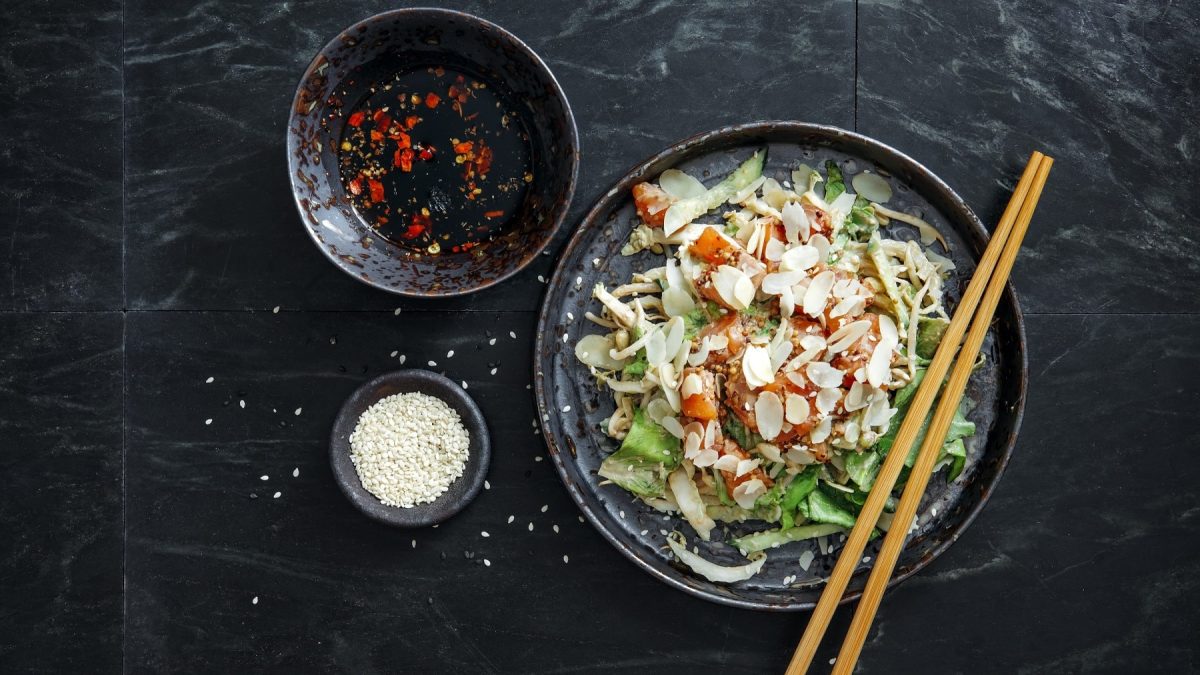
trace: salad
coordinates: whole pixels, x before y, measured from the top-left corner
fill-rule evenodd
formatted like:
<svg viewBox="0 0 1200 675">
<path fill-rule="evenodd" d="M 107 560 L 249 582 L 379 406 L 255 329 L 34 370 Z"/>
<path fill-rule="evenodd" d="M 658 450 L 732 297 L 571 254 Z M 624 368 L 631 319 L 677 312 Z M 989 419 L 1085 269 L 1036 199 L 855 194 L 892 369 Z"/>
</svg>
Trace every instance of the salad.
<svg viewBox="0 0 1200 675">
<path fill-rule="evenodd" d="M 592 293 L 600 308 L 586 317 L 603 330 L 579 339 L 574 352 L 600 386 L 612 392 L 616 410 L 601 424 L 603 432 L 621 444 L 602 464 L 598 475 L 661 511 L 681 514 L 700 538 L 709 541 L 718 523 L 746 523 L 751 532 L 727 541 L 750 560 L 738 567 L 717 566 L 689 550 L 681 533 L 672 533 L 667 542 L 681 561 L 713 582 L 746 580 L 763 567 L 766 550 L 795 541 L 833 534 L 852 528 L 901 420 L 948 323 L 943 286 L 954 265 L 932 248 L 946 243 L 934 228 L 917 217 L 885 206 L 893 194 L 885 176 L 862 171 L 848 183 L 838 163 L 827 160 L 822 171 L 800 164 L 784 182 L 763 175 L 765 151 L 758 151 L 712 188 L 674 168 L 631 188 L 639 220 L 622 252 L 650 262 L 614 289 L 598 283 Z M 938 468 L 947 467 L 951 482 L 963 471 L 967 453 L 963 441 L 975 433 L 964 403 L 942 446 Z M 888 237 L 897 222 L 917 228 L 921 240 Z M 924 434 L 923 430 L 910 452 L 897 492 L 901 490 Z M 889 529 L 895 498 L 875 526 Z"/>
</svg>

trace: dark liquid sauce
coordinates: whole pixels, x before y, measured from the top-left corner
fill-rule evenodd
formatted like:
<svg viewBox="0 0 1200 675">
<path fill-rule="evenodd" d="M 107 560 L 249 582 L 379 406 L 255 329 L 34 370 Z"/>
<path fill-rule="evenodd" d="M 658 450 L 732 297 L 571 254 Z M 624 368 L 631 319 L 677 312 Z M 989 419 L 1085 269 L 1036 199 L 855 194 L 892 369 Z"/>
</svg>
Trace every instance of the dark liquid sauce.
<svg viewBox="0 0 1200 675">
<path fill-rule="evenodd" d="M 493 86 L 469 74 L 442 67 L 426 67 L 394 75 L 370 88 L 370 94 L 348 113 L 338 152 L 339 171 L 348 198 L 363 220 L 382 238 L 418 253 L 435 254 L 465 251 L 495 238 L 519 211 L 532 178 L 529 136 L 519 117 Z"/>
</svg>

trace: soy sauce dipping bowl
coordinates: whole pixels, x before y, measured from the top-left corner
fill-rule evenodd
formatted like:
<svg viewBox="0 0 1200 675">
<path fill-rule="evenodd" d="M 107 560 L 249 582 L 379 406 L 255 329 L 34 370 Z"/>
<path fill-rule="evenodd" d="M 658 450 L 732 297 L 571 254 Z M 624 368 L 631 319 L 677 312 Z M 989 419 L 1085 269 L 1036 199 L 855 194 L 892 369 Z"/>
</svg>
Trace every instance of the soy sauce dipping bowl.
<svg viewBox="0 0 1200 675">
<path fill-rule="evenodd" d="M 482 413 L 474 401 L 459 385 L 440 374 L 424 370 L 412 369 L 391 372 L 377 377 L 361 385 L 344 403 L 337 416 L 331 433 L 330 450 L 331 467 L 338 486 L 354 506 L 370 518 L 388 525 L 411 528 L 438 524 L 458 513 L 477 496 L 484 483 L 490 462 L 491 450 L 489 433 Z M 360 416 L 372 405 L 390 395 L 416 392 L 439 398 L 457 412 L 470 437 L 469 454 L 463 473 L 434 501 L 406 508 L 385 505 L 364 488 L 351 459 L 350 437 Z"/>
<path fill-rule="evenodd" d="M 286 143 L 289 177 L 304 227 L 323 254 L 344 272 L 369 285 L 404 297 L 458 296 L 492 286 L 522 270 L 550 242 L 565 218 L 576 185 L 579 141 L 573 115 L 563 91 L 544 62 L 522 41 L 493 23 L 462 12 L 428 7 L 387 11 L 354 24 L 333 38 L 310 63 L 299 83 L 290 112 Z M 352 109 L 369 94 L 370 81 L 360 75 L 382 61 L 417 68 L 440 65 L 469 73 L 493 85 L 511 102 L 529 134 L 532 179 L 523 202 L 503 231 L 491 241 L 459 253 L 444 251 L 437 255 L 418 255 L 375 234 L 352 207 L 340 178 L 337 156 L 343 130 Z"/>
</svg>

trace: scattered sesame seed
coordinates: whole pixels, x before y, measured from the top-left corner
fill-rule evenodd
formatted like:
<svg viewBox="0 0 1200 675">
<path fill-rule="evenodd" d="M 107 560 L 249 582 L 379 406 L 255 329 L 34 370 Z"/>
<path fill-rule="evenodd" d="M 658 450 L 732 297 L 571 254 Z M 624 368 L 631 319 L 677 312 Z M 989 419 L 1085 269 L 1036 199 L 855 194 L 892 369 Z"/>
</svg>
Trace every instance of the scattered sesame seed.
<svg viewBox="0 0 1200 675">
<path fill-rule="evenodd" d="M 390 357 L 395 358 L 398 354 L 398 350 L 393 350 L 390 355 Z"/>
<path fill-rule="evenodd" d="M 869 563 L 871 559 L 871 557 L 869 556 L 865 556 L 862 562 L 865 563 Z"/>
<path fill-rule="evenodd" d="M 619 516 L 621 519 L 625 519 L 625 512 L 622 510 L 619 511 Z"/>
<path fill-rule="evenodd" d="M 528 525 L 528 531 L 533 531 L 534 527 L 534 525 L 531 521 Z"/>
<path fill-rule="evenodd" d="M 564 405 L 561 411 L 565 413 L 570 412 L 571 408 L 570 404 L 565 406 Z"/>
<path fill-rule="evenodd" d="M 517 335 L 516 335 L 515 331 L 510 331 L 509 334 L 510 338 L 515 339 L 516 339 Z"/>
<path fill-rule="evenodd" d="M 294 412 L 295 416 L 297 416 L 301 415 L 302 409 L 303 408 L 298 407 Z"/>
<path fill-rule="evenodd" d="M 398 315 L 401 313 L 401 309 L 402 308 L 398 307 L 394 310 L 394 315 Z"/>
<path fill-rule="evenodd" d="M 295 467 L 291 475 L 295 478 L 299 476 L 299 471 L 298 467 Z"/>
<path fill-rule="evenodd" d="M 546 281 L 544 277 L 544 276 L 539 274 L 538 276 L 537 274 L 537 280 L 541 283 L 545 283 Z"/>
<path fill-rule="evenodd" d="M 498 368 L 491 368 L 490 373 L 493 376 L 497 374 Z"/>
<path fill-rule="evenodd" d="M 214 381 L 214 377 L 211 376 L 206 379 L 206 383 L 209 384 L 213 383 Z"/>
<path fill-rule="evenodd" d="M 259 601 L 259 600 L 258 596 L 255 596 L 252 600 L 252 604 L 255 605 L 257 605 Z"/>
<path fill-rule="evenodd" d="M 488 567 L 492 566 L 489 560 L 485 558 L 483 561 L 484 565 Z"/>
<path fill-rule="evenodd" d="M 488 342 L 489 346 L 495 345 L 497 340 L 496 338 L 490 338 Z"/>
<path fill-rule="evenodd" d="M 580 286 L 582 284 L 583 280 L 581 276 L 577 276 L 575 283 L 576 286 Z"/>
<path fill-rule="evenodd" d="M 539 462 L 543 461 L 543 457 L 539 455 L 535 456 L 534 460 L 535 462 Z M 538 432 L 535 428 L 535 434 L 539 433 Z"/>
<path fill-rule="evenodd" d="M 454 350 L 449 350 L 447 353 L 446 359 L 447 358 L 452 358 L 454 354 Z"/>
<path fill-rule="evenodd" d="M 515 516 L 511 515 L 508 518 L 507 523 L 511 524 L 512 523 L 514 522 L 515 518 Z"/>
<path fill-rule="evenodd" d="M 584 523 L 585 521 L 584 517 L 582 516 L 577 516 L 578 519 L 580 523 Z"/>
<path fill-rule="evenodd" d="M 574 317 L 573 313 L 568 311 L 566 315 L 569 322 L 570 321 L 574 321 Z"/>
<path fill-rule="evenodd" d="M 829 660 L 829 664 L 831 665 L 835 664 L 836 660 L 836 657 L 834 657 Z"/>
<path fill-rule="evenodd" d="M 555 524 L 552 527 L 554 533 L 558 534 L 560 531 L 559 525 Z"/>
<path fill-rule="evenodd" d="M 417 543 L 415 539 L 414 538 L 411 542 L 411 547 L 415 549 L 417 545 Z"/>
<path fill-rule="evenodd" d="M 406 355 L 402 354 L 399 357 L 399 362 L 402 366 L 406 361 Z"/>
<path fill-rule="evenodd" d="M 213 421 L 212 418 L 209 418 L 205 420 L 205 425 L 211 425 L 212 421 Z"/>
<path fill-rule="evenodd" d="M 281 495 L 281 492 L 277 491 L 276 491 L 273 496 L 274 499 L 278 499 Z"/>
<path fill-rule="evenodd" d="M 568 341 L 568 334 L 566 333 L 565 332 L 562 336 L 562 340 L 564 343 Z"/>
<path fill-rule="evenodd" d="M 564 554 L 563 559 L 564 564 L 570 563 L 569 562 L 569 558 L 566 554 L 565 556 Z"/>
<path fill-rule="evenodd" d="M 263 475 L 259 478 L 263 481 L 265 481 L 269 480 L 269 476 L 267 475 Z"/>
<path fill-rule="evenodd" d="M 469 388 L 468 385 L 468 384 L 464 379 L 461 383 L 463 389 L 465 390 Z"/>
<path fill-rule="evenodd" d="M 280 306 L 275 306 L 272 311 L 274 315 L 275 314 L 278 314 L 280 310 Z"/>
<path fill-rule="evenodd" d="M 600 258 L 594 258 L 592 262 L 595 267 L 599 267 L 600 265 Z"/>
<path fill-rule="evenodd" d="M 240 408 L 244 409 L 246 407 L 245 405 L 245 401 L 243 400 L 239 400 L 239 404 Z"/>
<path fill-rule="evenodd" d="M 647 535 L 649 531 L 644 529 L 640 533 L 641 536 L 645 536 Z"/>
<path fill-rule="evenodd" d="M 435 361 L 431 360 L 428 361 L 428 366 L 431 367 L 436 367 L 437 365 L 437 363 Z"/>
<path fill-rule="evenodd" d="M 481 536 L 485 538 L 490 537 L 490 534 L 486 531 L 481 531 Z"/>
<path fill-rule="evenodd" d="M 540 510 L 541 510 L 542 513 L 546 513 L 548 510 L 548 503 L 547 505 L 543 505 Z"/>
</svg>

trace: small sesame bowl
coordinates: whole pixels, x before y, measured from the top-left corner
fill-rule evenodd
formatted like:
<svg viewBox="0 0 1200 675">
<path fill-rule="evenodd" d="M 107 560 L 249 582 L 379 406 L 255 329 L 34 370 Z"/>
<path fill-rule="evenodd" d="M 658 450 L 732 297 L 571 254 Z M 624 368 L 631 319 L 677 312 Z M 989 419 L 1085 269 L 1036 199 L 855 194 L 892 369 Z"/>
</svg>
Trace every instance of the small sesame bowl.
<svg viewBox="0 0 1200 675">
<path fill-rule="evenodd" d="M 423 527 L 443 522 L 460 511 L 476 497 L 483 485 L 490 461 L 490 440 L 485 419 L 477 405 L 460 386 L 442 375 L 425 370 L 414 369 L 391 372 L 377 377 L 360 386 L 344 403 L 334 423 L 330 444 L 330 459 L 334 477 L 344 494 L 357 509 L 375 521 L 398 527 Z M 407 508 L 396 507 L 383 504 L 363 486 L 352 460 L 350 438 L 362 414 L 371 406 L 388 396 L 405 393 L 422 393 L 441 400 L 458 414 L 470 437 L 468 458 L 462 474 L 434 501 Z"/>
</svg>

